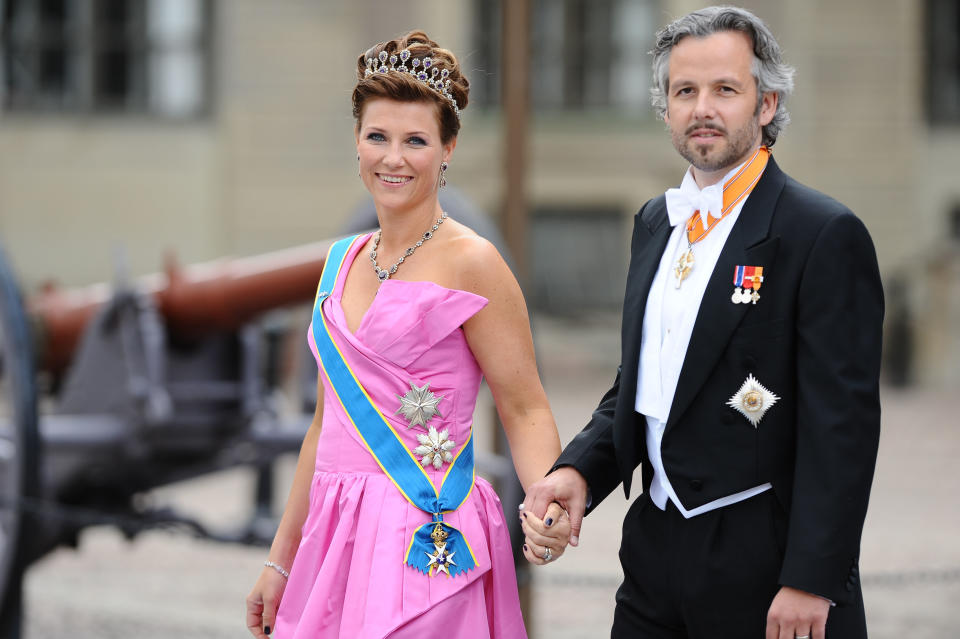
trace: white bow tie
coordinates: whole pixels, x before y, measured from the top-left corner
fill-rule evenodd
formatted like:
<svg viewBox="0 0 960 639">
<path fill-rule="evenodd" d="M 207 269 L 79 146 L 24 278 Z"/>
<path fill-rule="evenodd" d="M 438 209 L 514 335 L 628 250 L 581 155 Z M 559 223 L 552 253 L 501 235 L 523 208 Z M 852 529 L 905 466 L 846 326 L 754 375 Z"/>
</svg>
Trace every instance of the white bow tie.
<svg viewBox="0 0 960 639">
<path fill-rule="evenodd" d="M 688 187 L 686 183 L 679 188 L 668 189 L 665 194 L 667 207 L 671 226 L 687 221 L 695 212 L 699 211 L 704 229 L 708 226 L 707 212 L 714 218 L 720 217 L 722 211 L 723 197 L 722 187 L 712 185 L 702 190 Z"/>
</svg>

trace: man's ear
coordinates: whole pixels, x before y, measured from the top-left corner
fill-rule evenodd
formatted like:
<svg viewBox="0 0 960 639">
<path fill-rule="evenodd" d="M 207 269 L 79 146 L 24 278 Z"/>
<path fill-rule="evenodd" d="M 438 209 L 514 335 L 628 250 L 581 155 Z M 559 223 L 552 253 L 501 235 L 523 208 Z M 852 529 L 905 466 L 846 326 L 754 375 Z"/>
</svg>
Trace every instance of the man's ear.
<svg viewBox="0 0 960 639">
<path fill-rule="evenodd" d="M 777 92 L 770 91 L 763 94 L 759 111 L 759 123 L 762 127 L 768 125 L 772 120 L 776 112 L 778 104 L 778 96 Z"/>
</svg>

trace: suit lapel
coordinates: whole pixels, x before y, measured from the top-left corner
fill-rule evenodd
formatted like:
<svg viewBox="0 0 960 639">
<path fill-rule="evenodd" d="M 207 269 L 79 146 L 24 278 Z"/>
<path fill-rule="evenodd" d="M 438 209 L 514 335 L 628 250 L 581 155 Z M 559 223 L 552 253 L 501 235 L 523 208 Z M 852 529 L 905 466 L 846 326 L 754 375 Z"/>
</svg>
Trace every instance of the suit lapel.
<svg viewBox="0 0 960 639">
<path fill-rule="evenodd" d="M 636 457 L 640 449 L 637 444 L 634 407 L 637 384 L 637 373 L 644 315 L 649 291 L 659 266 L 662 255 L 672 230 L 668 220 L 665 198 L 662 196 L 651 201 L 639 214 L 635 224 L 624 304 L 622 332 L 621 377 L 620 393 L 613 434 L 618 467 L 628 495 L 633 470 L 639 461 Z"/>
<path fill-rule="evenodd" d="M 638 360 L 642 325 L 649 290 L 659 265 L 662 254 L 671 233 L 671 228 L 668 221 L 665 198 L 660 197 L 651 201 L 638 217 L 636 224 L 629 268 L 624 306 L 622 333 L 622 363 L 627 365 Z"/>
<path fill-rule="evenodd" d="M 785 182 L 785 176 L 771 157 L 763 175 L 744 206 L 725 244 L 706 288 L 688 346 L 668 419 L 667 430 L 677 423 L 716 365 L 728 344 L 730 338 L 751 305 L 731 303 L 734 268 L 738 265 L 762 266 L 769 268 L 775 258 L 780 238 L 769 238 L 769 231 L 775 206 Z"/>
</svg>

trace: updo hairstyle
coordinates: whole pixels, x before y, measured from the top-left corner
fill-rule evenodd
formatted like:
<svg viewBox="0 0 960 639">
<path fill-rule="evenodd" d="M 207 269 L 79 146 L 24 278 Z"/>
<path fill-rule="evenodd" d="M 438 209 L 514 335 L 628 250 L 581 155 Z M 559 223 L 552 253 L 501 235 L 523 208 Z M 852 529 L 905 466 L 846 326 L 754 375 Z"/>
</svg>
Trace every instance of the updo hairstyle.
<svg viewBox="0 0 960 639">
<path fill-rule="evenodd" d="M 469 82 L 461 72 L 461 67 L 453 53 L 440 47 L 423 32 L 416 29 L 399 38 L 373 46 L 360 56 L 357 61 L 358 82 L 352 93 L 353 115 L 359 130 L 365 104 L 370 100 L 382 98 L 403 102 L 432 102 L 436 107 L 442 144 L 449 143 L 459 132 L 460 122 L 452 104 L 442 95 L 411 74 L 396 72 L 366 74 L 368 58 L 377 58 L 382 50 L 389 54 L 398 54 L 405 49 L 409 49 L 412 59 L 431 58 L 433 67 L 448 71 L 450 84 L 447 90 L 453 95 L 460 110 L 464 109 L 468 104 Z"/>
</svg>

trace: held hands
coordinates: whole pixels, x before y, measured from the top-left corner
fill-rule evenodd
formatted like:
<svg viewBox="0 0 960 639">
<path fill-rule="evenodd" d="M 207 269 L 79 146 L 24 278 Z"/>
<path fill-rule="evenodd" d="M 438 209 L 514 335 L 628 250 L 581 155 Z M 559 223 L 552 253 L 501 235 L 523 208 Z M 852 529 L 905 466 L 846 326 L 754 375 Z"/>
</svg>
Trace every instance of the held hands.
<svg viewBox="0 0 960 639">
<path fill-rule="evenodd" d="M 555 502 L 549 505 L 544 519 L 540 519 L 531 513 L 526 512 L 522 503 L 519 512 L 522 529 L 525 535 L 525 542 L 523 547 L 524 555 L 530 563 L 541 565 L 549 563 L 562 555 L 569 541 L 571 531 L 569 519 L 566 512 Z"/>
<path fill-rule="evenodd" d="M 824 639 L 826 622 L 830 608 L 830 602 L 822 597 L 796 589 L 784 586 L 779 591 L 775 597 L 768 612 L 765 639 L 793 639 L 797 637 L 808 637 L 812 639 Z"/>
<path fill-rule="evenodd" d="M 524 502 L 520 507 L 522 527 L 526 537 L 524 551 L 525 556 L 532 563 L 541 565 L 558 557 L 564 552 L 566 544 L 577 546 L 587 497 L 587 485 L 585 479 L 573 467 L 562 467 L 531 486 L 528 491 Z"/>
<path fill-rule="evenodd" d="M 265 567 L 253 588 L 246 598 L 246 624 L 251 634 L 258 639 L 267 639 L 274 629 L 277 610 L 288 580 L 273 568 Z"/>
<path fill-rule="evenodd" d="M 523 505 L 523 511 L 540 519 L 546 519 L 547 507 L 553 502 L 557 503 L 568 513 L 571 530 L 570 545 L 575 546 L 579 545 L 579 537 L 581 525 L 586 505 L 587 491 L 587 483 L 581 474 L 572 467 L 566 466 L 558 469 L 532 485 L 527 492 Z"/>
</svg>

